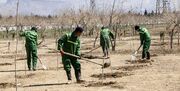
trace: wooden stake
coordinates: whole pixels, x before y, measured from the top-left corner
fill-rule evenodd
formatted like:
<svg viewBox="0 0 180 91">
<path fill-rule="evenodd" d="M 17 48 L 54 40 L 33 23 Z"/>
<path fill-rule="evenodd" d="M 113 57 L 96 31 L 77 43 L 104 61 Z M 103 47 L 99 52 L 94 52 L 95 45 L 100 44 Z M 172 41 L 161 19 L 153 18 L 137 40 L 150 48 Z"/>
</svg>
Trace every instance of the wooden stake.
<svg viewBox="0 0 180 91">
<path fill-rule="evenodd" d="M 56 53 L 57 55 L 57 69 L 58 71 L 59 63 L 59 61 L 58 63 L 59 59 L 58 60 L 59 56 L 58 52 Z M 58 39 L 56 37 L 56 44 L 55 46 L 57 49 L 58 45 L 57 47 L 58 43 Z"/>
<path fill-rule="evenodd" d="M 10 52 L 10 40 L 8 43 L 8 52 Z"/>
<path fill-rule="evenodd" d="M 18 90 L 17 83 L 17 66 L 16 68 L 17 65 L 16 60 L 17 60 L 18 46 L 18 16 L 19 4 L 19 0 L 17 0 L 17 4 L 16 13 L 16 28 L 17 26 L 16 33 L 16 46 L 15 59 L 14 58 L 15 64 L 15 79 L 16 91 Z"/>
</svg>

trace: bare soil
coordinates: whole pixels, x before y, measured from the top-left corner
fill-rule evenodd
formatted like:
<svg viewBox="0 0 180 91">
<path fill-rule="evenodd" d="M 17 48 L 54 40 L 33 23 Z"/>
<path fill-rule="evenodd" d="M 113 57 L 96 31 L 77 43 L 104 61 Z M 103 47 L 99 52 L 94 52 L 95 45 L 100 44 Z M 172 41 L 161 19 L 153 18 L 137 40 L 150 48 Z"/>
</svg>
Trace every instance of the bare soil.
<svg viewBox="0 0 180 91">
<path fill-rule="evenodd" d="M 129 37 L 122 38 L 122 40 L 118 40 L 117 43 L 116 51 L 114 52 L 111 51 L 110 59 L 105 59 L 101 58 L 103 54 L 101 48 L 99 48 L 91 53 L 87 55 L 83 55 L 83 57 L 87 58 L 92 61 L 96 62 L 103 65 L 103 59 L 105 62 L 109 61 L 111 62 L 111 66 L 103 70 L 105 74 L 102 74 L 102 67 L 98 65 L 82 60 L 80 60 L 82 69 L 82 78 L 86 82 L 77 85 L 76 81 L 73 68 L 71 72 L 72 74 L 72 79 L 73 79 L 71 84 L 66 84 L 67 80 L 65 72 L 62 63 L 60 54 L 52 50 L 50 50 L 45 47 L 40 47 L 38 50 L 38 55 L 40 59 L 41 59 L 43 63 L 48 69 L 44 70 L 38 60 L 37 71 L 28 71 L 26 63 L 26 54 L 23 42 L 19 40 L 18 49 L 18 54 L 16 62 L 17 81 L 18 87 L 18 91 L 180 91 L 180 51 L 178 45 L 174 45 L 174 50 L 169 49 L 168 40 L 164 42 L 168 44 L 161 45 L 157 36 L 153 36 L 154 38 L 152 41 L 153 45 L 150 50 L 152 59 L 149 61 L 145 61 L 139 60 L 141 57 L 141 51 L 138 52 L 137 58 L 136 62 L 132 63 L 131 60 L 131 55 L 133 54 L 134 50 L 138 48 L 139 44 L 138 38 L 135 40 Z M 0 91 L 15 91 L 15 63 L 14 59 L 15 49 L 15 41 L 11 41 L 10 51 L 6 50 L 8 49 L 5 44 L 7 44 L 8 40 L 0 40 L 0 79 L 1 77 L 0 84 Z M 92 38 L 82 38 L 82 55 L 94 48 L 93 46 L 93 42 Z M 55 39 L 47 39 L 42 45 L 46 44 L 49 48 L 56 49 L 55 43 Z M 105 79 L 100 79 L 103 77 Z M 175 43 L 178 41 L 174 41 Z"/>
</svg>

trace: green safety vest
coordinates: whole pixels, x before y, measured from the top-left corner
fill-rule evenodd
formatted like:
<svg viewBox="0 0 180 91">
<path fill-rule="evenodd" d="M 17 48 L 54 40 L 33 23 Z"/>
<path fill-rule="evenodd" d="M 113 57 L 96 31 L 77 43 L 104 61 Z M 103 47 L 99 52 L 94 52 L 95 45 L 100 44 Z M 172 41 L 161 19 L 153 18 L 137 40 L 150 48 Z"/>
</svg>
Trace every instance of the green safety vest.
<svg viewBox="0 0 180 91">
<path fill-rule="evenodd" d="M 139 32 L 140 36 L 141 44 L 142 44 L 147 41 L 151 41 L 151 36 L 149 32 L 146 28 L 140 28 Z"/>
<path fill-rule="evenodd" d="M 58 42 L 58 49 L 60 50 L 61 47 L 63 50 L 64 51 L 72 54 L 79 55 L 80 55 L 80 39 L 76 37 L 74 37 L 73 33 L 68 33 L 66 34 L 59 39 Z"/>
</svg>

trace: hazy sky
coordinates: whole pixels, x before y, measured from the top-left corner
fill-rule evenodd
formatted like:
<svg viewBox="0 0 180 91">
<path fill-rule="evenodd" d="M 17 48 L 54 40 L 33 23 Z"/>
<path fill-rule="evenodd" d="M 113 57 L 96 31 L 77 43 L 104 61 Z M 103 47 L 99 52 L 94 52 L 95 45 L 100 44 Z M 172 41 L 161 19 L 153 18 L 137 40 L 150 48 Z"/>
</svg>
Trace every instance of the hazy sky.
<svg viewBox="0 0 180 91">
<path fill-rule="evenodd" d="M 89 1 L 91 0 L 20 0 L 20 14 L 23 14 L 28 15 L 32 13 L 35 14 L 42 15 L 57 14 L 61 13 L 61 10 L 66 9 L 70 9 L 72 8 L 77 10 L 79 8 L 85 7 L 85 8 L 89 7 Z M 122 9 L 126 11 L 128 10 L 139 11 L 143 11 L 146 9 L 149 11 L 155 10 L 155 2 L 156 0 L 116 0 L 116 9 Z M 0 0 L 0 14 L 5 15 L 11 15 L 15 14 L 16 4 L 17 0 Z M 113 1 L 114 0 L 96 0 L 96 6 L 101 9 L 104 7 L 108 8 L 110 9 L 112 5 Z M 121 2 L 123 1 L 123 3 Z"/>
</svg>

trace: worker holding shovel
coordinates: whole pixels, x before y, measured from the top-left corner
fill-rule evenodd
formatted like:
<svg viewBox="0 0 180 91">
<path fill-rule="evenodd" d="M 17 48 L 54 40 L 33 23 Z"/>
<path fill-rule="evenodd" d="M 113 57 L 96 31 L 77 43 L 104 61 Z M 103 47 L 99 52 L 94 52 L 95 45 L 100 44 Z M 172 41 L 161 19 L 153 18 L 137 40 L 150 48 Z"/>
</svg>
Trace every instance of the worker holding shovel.
<svg viewBox="0 0 180 91">
<path fill-rule="evenodd" d="M 58 51 L 59 49 L 62 57 L 62 60 L 64 68 L 65 72 L 66 70 L 67 79 L 68 77 L 68 82 L 67 82 L 68 84 L 71 83 L 72 80 L 71 75 L 71 63 L 75 71 L 75 75 L 77 83 L 80 83 L 84 81 L 82 80 L 81 79 L 81 65 L 79 61 L 78 62 L 78 58 L 68 55 L 64 54 L 67 53 L 73 54 L 79 56 L 80 56 L 80 41 L 79 37 L 80 37 L 84 30 L 80 27 L 77 27 L 72 33 L 68 33 L 62 36 L 58 41 Z"/>
<path fill-rule="evenodd" d="M 110 36 L 113 40 L 114 39 L 114 35 L 113 34 L 108 28 L 104 27 L 102 27 L 100 33 L 100 44 L 102 48 L 104 55 L 103 57 L 105 57 L 109 58 L 109 54 L 110 40 Z"/>
<path fill-rule="evenodd" d="M 142 27 L 136 25 L 135 28 L 136 31 L 139 32 L 140 38 L 141 43 L 140 46 L 136 52 L 136 54 L 138 50 L 139 52 L 139 50 L 143 45 L 142 58 L 143 59 L 147 58 L 145 59 L 150 60 L 150 52 L 149 52 L 151 41 L 151 37 L 149 32 L 146 28 L 142 28 Z"/>
<path fill-rule="evenodd" d="M 36 27 L 32 27 L 31 30 L 25 31 L 20 33 L 21 38 L 22 37 L 25 37 L 26 41 L 25 45 L 26 49 L 27 57 L 27 63 L 29 71 L 32 69 L 34 71 L 36 71 L 37 59 L 38 58 L 37 53 L 37 44 L 38 46 L 37 39 L 38 35 L 37 32 L 37 28 Z M 32 61 L 32 66 L 34 67 L 31 67 L 31 63 Z"/>
</svg>

